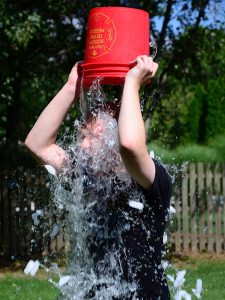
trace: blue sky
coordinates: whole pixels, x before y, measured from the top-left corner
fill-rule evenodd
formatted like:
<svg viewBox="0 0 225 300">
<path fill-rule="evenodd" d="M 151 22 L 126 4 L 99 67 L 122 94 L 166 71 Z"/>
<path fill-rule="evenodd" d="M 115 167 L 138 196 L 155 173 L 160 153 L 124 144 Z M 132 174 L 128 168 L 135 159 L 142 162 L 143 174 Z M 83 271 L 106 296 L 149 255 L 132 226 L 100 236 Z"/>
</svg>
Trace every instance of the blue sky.
<svg viewBox="0 0 225 300">
<path fill-rule="evenodd" d="M 224 0 L 220 2 L 222 3 L 216 3 L 216 1 L 211 1 L 211 2 L 207 10 L 207 13 L 208 21 L 202 21 L 201 24 L 204 25 L 213 24 L 215 28 L 217 25 L 217 20 L 225 22 L 225 0 Z M 182 7 L 177 6 L 175 11 L 174 12 L 172 20 L 171 19 L 170 24 L 174 27 L 175 31 L 176 29 L 179 25 L 179 22 L 177 21 L 177 17 L 176 17 L 179 12 L 181 8 Z M 161 30 L 162 26 L 163 18 L 157 18 L 156 22 L 156 26 L 158 30 Z"/>
</svg>

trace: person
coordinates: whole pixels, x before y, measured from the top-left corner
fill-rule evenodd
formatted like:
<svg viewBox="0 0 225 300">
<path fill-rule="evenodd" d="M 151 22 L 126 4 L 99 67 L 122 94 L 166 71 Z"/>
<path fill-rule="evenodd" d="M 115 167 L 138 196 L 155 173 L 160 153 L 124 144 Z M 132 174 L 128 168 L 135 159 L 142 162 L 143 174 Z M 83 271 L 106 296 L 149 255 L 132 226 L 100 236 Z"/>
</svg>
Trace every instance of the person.
<svg viewBox="0 0 225 300">
<path fill-rule="evenodd" d="M 123 205 L 122 212 L 117 210 L 110 221 L 109 230 L 114 230 L 118 228 L 118 223 L 126 229 L 121 233 L 123 253 L 119 255 L 122 268 L 122 278 L 128 282 L 135 281 L 138 287 L 135 296 L 129 295 L 114 299 L 157 299 L 166 300 L 170 299 L 169 291 L 161 261 L 162 257 L 163 235 L 166 224 L 171 193 L 171 179 L 163 166 L 157 161 L 150 157 L 146 143 L 146 133 L 140 105 L 140 98 L 139 94 L 141 86 L 149 83 L 155 75 L 158 68 L 157 63 L 153 62 L 152 58 L 141 54 L 134 60 L 135 66 L 129 70 L 125 77 L 118 119 L 118 137 L 120 158 L 128 173 L 139 189 L 141 197 L 132 203 L 127 200 Z M 79 70 L 80 63 L 76 63 L 71 72 L 66 83 L 44 110 L 27 136 L 25 144 L 36 156 L 43 163 L 53 166 L 59 174 L 67 164 L 70 157 L 69 153 L 57 145 L 56 140 L 60 126 L 72 105 L 77 102 L 81 86 L 81 76 Z M 95 117 L 88 120 L 84 130 L 80 147 L 92 151 L 104 135 L 104 125 L 99 118 Z M 87 132 L 93 132 L 91 137 Z"/>
</svg>

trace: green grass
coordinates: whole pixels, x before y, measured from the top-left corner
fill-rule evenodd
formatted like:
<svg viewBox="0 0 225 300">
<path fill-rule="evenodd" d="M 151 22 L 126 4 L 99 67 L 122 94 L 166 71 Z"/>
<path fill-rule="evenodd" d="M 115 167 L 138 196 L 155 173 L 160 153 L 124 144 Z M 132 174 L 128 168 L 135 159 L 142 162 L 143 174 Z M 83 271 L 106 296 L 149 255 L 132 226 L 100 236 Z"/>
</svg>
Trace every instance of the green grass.
<svg viewBox="0 0 225 300">
<path fill-rule="evenodd" d="M 154 150 L 156 156 L 160 158 L 164 163 L 181 163 L 185 161 L 190 162 L 201 162 L 205 163 L 212 162 L 212 163 L 219 162 L 223 163 L 225 155 L 225 135 L 218 135 L 209 140 L 207 144 L 203 145 L 197 144 L 189 144 L 181 145 L 174 149 L 168 149 L 164 146 L 156 142 L 149 143 L 149 149 Z"/>
<path fill-rule="evenodd" d="M 185 278 L 186 280 L 183 287 L 189 294 L 193 295 L 192 289 L 196 287 L 196 282 L 198 278 L 202 279 L 203 285 L 202 300 L 225 300 L 225 259 L 217 259 L 207 256 L 203 258 L 199 257 L 194 259 L 190 258 L 182 262 L 182 261 L 177 260 L 172 264 L 179 270 L 186 270 L 187 272 Z M 173 268 L 167 273 L 172 274 L 176 274 Z M 195 296 L 192 296 L 192 300 L 198 299 Z"/>
<path fill-rule="evenodd" d="M 179 259 L 172 259 L 173 268 L 170 269 L 168 273 L 172 274 L 176 273 L 175 269 L 180 270 L 187 270 L 186 277 L 185 275 L 186 280 L 183 288 L 192 295 L 192 300 L 198 299 L 192 294 L 192 288 L 195 288 L 197 279 L 201 278 L 203 282 L 202 300 L 221 300 L 225 299 L 225 258 L 212 258 L 209 256 L 204 255 L 203 257 Z M 47 280 L 46 275 L 39 271 L 35 277 L 32 277 L 24 275 L 22 270 L 16 272 L 7 270 L 0 272 L 0 300 L 7 300 L 56 300 L 59 291 L 51 284 Z"/>
<path fill-rule="evenodd" d="M 225 161 L 223 156 L 218 154 L 218 152 L 214 149 L 208 146 L 192 144 L 189 144 L 184 146 L 180 146 L 173 150 L 166 149 L 154 143 L 149 145 L 149 148 L 154 150 L 156 156 L 160 158 L 164 163 L 181 163 L 185 161 L 190 162 L 201 162 L 205 163 L 212 162 L 221 162 Z"/>
<path fill-rule="evenodd" d="M 59 294 L 57 289 L 45 279 L 38 276 L 33 277 L 24 275 L 22 271 L 21 272 L 1 274 L 0 279 L 0 299 L 3 300 L 51 300 L 56 299 L 58 294 Z"/>
</svg>

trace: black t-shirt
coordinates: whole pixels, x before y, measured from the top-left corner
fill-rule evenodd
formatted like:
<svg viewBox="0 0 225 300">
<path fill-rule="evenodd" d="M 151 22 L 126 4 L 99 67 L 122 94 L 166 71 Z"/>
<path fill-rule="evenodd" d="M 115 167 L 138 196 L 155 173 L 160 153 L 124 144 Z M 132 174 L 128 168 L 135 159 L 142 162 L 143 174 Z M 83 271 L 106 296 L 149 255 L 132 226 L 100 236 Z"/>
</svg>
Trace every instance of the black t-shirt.
<svg viewBox="0 0 225 300">
<path fill-rule="evenodd" d="M 101 273 L 104 268 L 98 267 L 105 264 L 107 252 L 115 251 L 121 271 L 121 280 L 131 283 L 135 282 L 137 287 L 135 295 L 130 294 L 121 298 L 112 298 L 119 300 L 131 299 L 150 300 L 166 300 L 170 299 L 169 292 L 164 271 L 161 264 L 163 241 L 163 236 L 166 224 L 171 194 L 171 179 L 163 166 L 158 161 L 154 160 L 156 170 L 154 182 L 149 190 L 145 190 L 139 185 L 135 184 L 135 189 L 139 192 L 135 195 L 129 195 L 129 190 L 122 186 L 120 186 L 120 192 L 113 201 L 94 207 L 92 211 L 92 219 L 97 219 L 96 228 L 90 233 L 89 249 L 94 261 L 96 273 Z M 83 186 L 87 193 L 95 187 L 95 183 L 98 179 L 94 175 L 92 179 L 90 172 L 86 170 L 84 173 L 90 179 Z M 95 189 L 95 193 L 101 199 L 106 192 L 103 188 Z M 112 198 L 116 194 L 116 190 L 120 183 L 117 179 L 112 185 L 115 190 L 110 192 Z M 142 209 L 134 208 L 130 201 L 136 201 Z M 102 288 L 99 285 L 96 289 Z"/>
<path fill-rule="evenodd" d="M 125 233 L 123 240 L 126 253 L 132 258 L 134 266 L 137 266 L 136 271 L 136 280 L 138 284 L 138 299 L 149 300 L 166 300 L 170 299 L 169 292 L 164 271 L 161 264 L 163 240 L 163 236 L 166 224 L 172 188 L 171 179 L 163 166 L 155 160 L 156 172 L 154 182 L 149 190 L 140 189 L 144 196 L 144 207 L 142 211 L 129 207 L 128 209 L 129 213 L 138 220 L 135 225 L 131 226 L 130 230 Z M 126 261 L 123 261 L 124 271 L 124 277 L 129 281 L 129 268 Z"/>
</svg>

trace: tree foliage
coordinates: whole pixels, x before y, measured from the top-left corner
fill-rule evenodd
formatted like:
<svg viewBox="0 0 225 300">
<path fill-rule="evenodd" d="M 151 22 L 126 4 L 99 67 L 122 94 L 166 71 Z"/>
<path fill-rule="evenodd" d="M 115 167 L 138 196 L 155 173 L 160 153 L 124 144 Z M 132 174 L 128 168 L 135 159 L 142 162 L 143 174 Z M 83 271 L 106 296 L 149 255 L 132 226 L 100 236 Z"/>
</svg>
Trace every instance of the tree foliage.
<svg viewBox="0 0 225 300">
<path fill-rule="evenodd" d="M 224 93 L 224 70 L 225 54 L 223 48 L 225 34 L 222 29 L 215 29 L 200 27 L 197 30 L 190 27 L 180 36 L 174 42 L 174 59 L 169 57 L 172 51 L 167 51 L 164 59 L 168 60 L 168 64 L 162 71 L 159 79 L 159 83 L 164 94 L 163 99 L 156 108 L 159 117 L 160 129 L 156 132 L 164 132 L 163 139 L 158 135 L 154 134 L 152 137 L 172 146 L 176 146 L 180 143 L 190 142 L 205 143 L 211 135 L 210 132 L 214 134 L 223 132 L 224 124 L 224 117 L 222 108 Z M 157 114 L 154 114 L 152 119 L 157 118 Z M 214 113 L 210 112 L 214 106 Z M 214 87 L 217 85 L 218 93 Z M 162 114 L 166 111 L 166 117 Z M 193 29 L 195 33 L 193 36 Z"/>
<path fill-rule="evenodd" d="M 207 113 L 205 123 L 206 127 L 205 125 L 206 136 L 207 138 L 211 138 L 216 135 L 218 134 L 225 133 L 225 95 L 224 90 L 225 82 L 224 77 L 222 77 L 215 80 L 210 80 L 208 83 L 207 96 L 206 94 L 207 104 Z"/>
<path fill-rule="evenodd" d="M 24 139 L 38 115 L 65 81 L 70 69 L 77 60 L 82 60 L 84 51 L 86 27 L 89 9 L 98 6 L 123 6 L 140 8 L 150 12 L 151 20 L 151 34 L 158 44 L 158 54 L 157 58 L 160 62 L 159 76 L 152 85 L 153 93 L 146 100 L 144 114 L 145 119 L 153 118 L 151 129 L 151 136 L 159 140 L 163 134 L 165 142 L 172 146 L 189 139 L 203 141 L 209 136 L 221 130 L 224 125 L 213 120 L 217 115 L 216 108 L 221 107 L 223 99 L 221 85 L 224 81 L 224 52 L 222 48 L 224 44 L 224 33 L 221 18 L 214 17 L 209 13 L 212 8 L 216 8 L 223 0 L 200 0 L 196 1 L 178 0 L 154 0 L 150 1 L 140 0 L 80 1 L 57 0 L 39 1 L 12 1 L 0 0 L 0 30 L 1 34 L 0 47 L 0 141 L 17 145 L 18 141 Z M 198 86 L 206 92 L 204 99 L 199 95 Z M 202 137 L 201 129 L 203 122 L 207 126 Z M 194 122 L 190 119 L 194 110 L 196 114 Z M 203 110 L 206 102 L 208 108 Z M 219 120 L 224 119 L 221 114 Z M 217 88 L 220 92 L 216 93 Z"/>
</svg>

